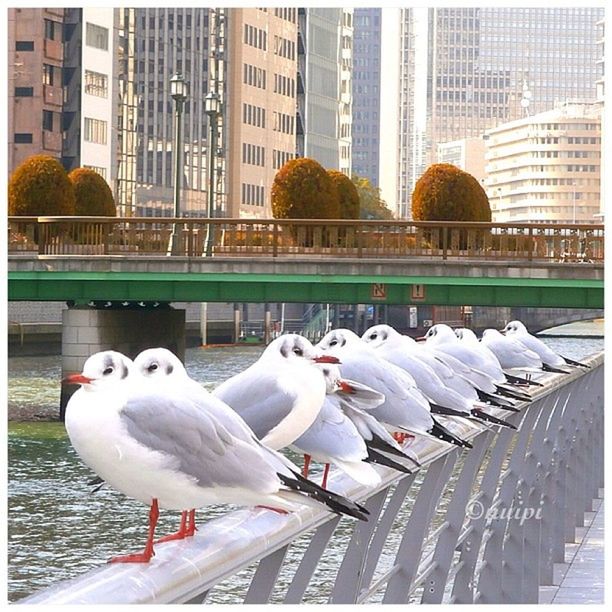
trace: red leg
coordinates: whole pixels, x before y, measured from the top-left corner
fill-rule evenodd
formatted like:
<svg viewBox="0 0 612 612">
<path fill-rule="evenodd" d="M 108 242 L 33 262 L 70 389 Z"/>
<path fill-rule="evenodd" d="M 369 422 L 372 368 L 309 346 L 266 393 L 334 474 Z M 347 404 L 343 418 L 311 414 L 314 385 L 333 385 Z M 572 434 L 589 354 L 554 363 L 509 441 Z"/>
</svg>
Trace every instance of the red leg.
<svg viewBox="0 0 612 612">
<path fill-rule="evenodd" d="M 309 467 L 311 460 L 311 456 L 305 453 L 304 458 L 304 464 L 302 476 L 305 478 L 308 478 L 309 468 Z"/>
<path fill-rule="evenodd" d="M 288 514 L 290 513 L 286 510 L 282 509 L 264 505 L 257 505 L 256 508 L 261 508 L 265 509 L 281 514 Z"/>
<path fill-rule="evenodd" d="M 155 543 L 159 543 L 163 542 L 176 540 L 183 539 L 188 535 L 193 535 L 188 533 L 187 526 L 187 511 L 183 511 L 181 514 L 181 519 L 179 529 L 177 532 L 162 537 L 158 539 Z"/>
<path fill-rule="evenodd" d="M 187 536 L 193 536 L 197 530 L 197 528 L 195 522 L 195 509 L 191 509 L 189 512 L 188 524 L 187 529 Z"/>
<path fill-rule="evenodd" d="M 148 536 L 144 552 L 114 557 L 109 560 L 109 563 L 148 563 L 154 554 L 153 545 L 153 541 L 155 529 L 159 516 L 158 500 L 153 498 L 151 505 L 149 515 L 149 529 Z"/>
<path fill-rule="evenodd" d="M 326 463 L 325 465 L 323 477 L 321 486 L 325 489 L 327 486 L 327 479 L 330 467 L 330 463 Z"/>
</svg>

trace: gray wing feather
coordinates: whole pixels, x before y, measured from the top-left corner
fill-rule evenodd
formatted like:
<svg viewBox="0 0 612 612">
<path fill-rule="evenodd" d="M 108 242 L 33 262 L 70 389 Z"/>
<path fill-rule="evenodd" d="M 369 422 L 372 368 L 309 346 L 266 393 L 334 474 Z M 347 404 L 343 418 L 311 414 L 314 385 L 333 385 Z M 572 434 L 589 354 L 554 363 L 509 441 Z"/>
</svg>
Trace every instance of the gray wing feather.
<svg viewBox="0 0 612 612">
<path fill-rule="evenodd" d="M 188 398 L 175 399 L 168 394 L 157 393 L 130 398 L 119 415 L 131 436 L 144 446 L 168 456 L 168 466 L 181 471 L 195 478 L 201 487 L 223 486 L 228 487 L 243 487 L 260 492 L 277 491 L 279 482 L 274 470 L 266 461 L 258 445 L 232 436 L 219 419 L 207 413 L 205 403 Z"/>
</svg>

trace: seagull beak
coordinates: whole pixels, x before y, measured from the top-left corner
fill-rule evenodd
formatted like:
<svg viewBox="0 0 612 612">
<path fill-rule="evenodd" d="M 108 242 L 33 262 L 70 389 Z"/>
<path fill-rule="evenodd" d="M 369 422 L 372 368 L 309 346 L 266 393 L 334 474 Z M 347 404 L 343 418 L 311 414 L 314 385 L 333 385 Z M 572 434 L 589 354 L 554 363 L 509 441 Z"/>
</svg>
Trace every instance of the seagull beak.
<svg viewBox="0 0 612 612">
<path fill-rule="evenodd" d="M 417 337 L 416 336 L 415 341 L 420 342 L 426 341 L 426 336 L 420 336 L 422 337 Z"/>
<path fill-rule="evenodd" d="M 499 330 L 500 333 L 505 335 L 506 333 L 506 329 L 503 329 Z"/>
<path fill-rule="evenodd" d="M 355 394 L 356 392 L 355 388 L 346 382 L 344 381 L 339 381 L 339 392 L 345 393 L 348 394 Z"/>
<path fill-rule="evenodd" d="M 341 363 L 339 359 L 337 357 L 330 355 L 328 355 L 324 354 L 326 355 L 321 355 L 313 358 L 314 363 L 320 363 L 339 364 Z"/>
<path fill-rule="evenodd" d="M 61 381 L 65 384 L 90 384 L 94 379 L 88 377 L 81 374 L 70 374 Z"/>
</svg>

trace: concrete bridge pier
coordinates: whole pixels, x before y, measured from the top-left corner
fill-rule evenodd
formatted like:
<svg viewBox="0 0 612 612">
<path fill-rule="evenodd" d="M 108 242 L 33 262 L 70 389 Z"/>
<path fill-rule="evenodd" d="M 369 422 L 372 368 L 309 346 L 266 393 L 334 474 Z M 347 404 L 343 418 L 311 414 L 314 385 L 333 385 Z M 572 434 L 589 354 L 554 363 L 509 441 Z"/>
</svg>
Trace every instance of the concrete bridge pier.
<svg viewBox="0 0 612 612">
<path fill-rule="evenodd" d="M 78 306 L 66 309 L 62 313 L 62 379 L 68 374 L 81 372 L 84 363 L 89 356 L 97 352 L 107 350 L 116 350 L 133 359 L 138 353 L 147 348 L 164 347 L 176 354 L 183 362 L 185 357 L 185 310 L 166 307 L 152 309 L 142 308 L 116 308 L 100 309 Z M 65 408 L 68 400 L 78 387 L 73 385 L 62 385 L 60 401 L 60 418 L 64 420 Z"/>
</svg>

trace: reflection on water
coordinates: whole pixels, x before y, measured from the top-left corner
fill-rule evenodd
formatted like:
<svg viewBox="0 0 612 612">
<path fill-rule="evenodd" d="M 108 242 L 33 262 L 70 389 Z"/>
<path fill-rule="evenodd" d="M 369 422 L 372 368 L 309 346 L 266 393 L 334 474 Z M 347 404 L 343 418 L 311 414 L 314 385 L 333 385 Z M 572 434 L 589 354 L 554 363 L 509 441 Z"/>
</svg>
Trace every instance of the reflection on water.
<svg viewBox="0 0 612 612">
<path fill-rule="evenodd" d="M 141 550 L 146 539 L 148 508 L 105 487 L 93 496 L 87 482 L 93 475 L 79 460 L 66 437 L 63 424 L 56 422 L 13 423 L 9 424 L 8 451 L 8 588 L 10 601 L 14 601 L 56 582 L 74 577 L 102 564 L 109 558 L 117 554 Z M 25 406 L 57 416 L 60 370 L 58 357 L 9 358 L 9 405 L 16 410 Z M 205 383 L 210 388 L 253 363 L 261 353 L 262 347 L 233 347 L 216 349 L 188 349 L 186 357 L 188 371 L 192 377 Z M 314 603 L 325 603 L 355 522 L 343 519 L 320 563 L 305 600 Z M 215 588 L 208 601 L 219 603 L 237 603 L 245 592 L 254 568 L 248 568 Z M 556 350 L 578 359 L 603 349 L 603 339 L 547 338 L 546 342 Z M 407 502 L 396 520 L 377 573 L 390 568 L 412 505 Z M 161 512 L 158 533 L 170 533 L 177 528 L 179 513 Z M 311 535 L 300 538 L 289 551 L 285 567 L 298 563 Z M 216 507 L 198 511 L 198 523 L 227 512 L 228 507 Z M 282 571 L 278 586 L 289 584 L 293 571 Z M 449 499 L 444 496 L 435 522 L 442 521 L 442 511 Z M 281 602 L 283 596 L 275 594 L 271 601 Z"/>
</svg>

